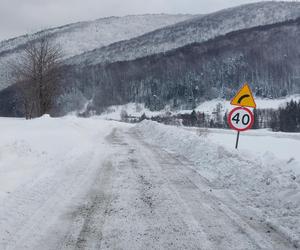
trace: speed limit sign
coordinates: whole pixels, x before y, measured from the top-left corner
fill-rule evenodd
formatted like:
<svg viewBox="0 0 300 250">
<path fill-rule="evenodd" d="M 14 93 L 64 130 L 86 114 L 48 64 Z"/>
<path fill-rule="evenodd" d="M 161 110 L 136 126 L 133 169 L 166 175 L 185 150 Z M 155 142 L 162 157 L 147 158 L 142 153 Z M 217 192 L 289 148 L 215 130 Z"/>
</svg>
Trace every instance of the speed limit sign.
<svg viewBox="0 0 300 250">
<path fill-rule="evenodd" d="M 252 112 L 247 108 L 243 107 L 236 107 L 238 108 L 234 108 L 229 114 L 228 119 L 228 123 L 231 128 L 240 132 L 245 131 L 249 129 L 253 126 L 254 120 L 254 116 Z"/>
<path fill-rule="evenodd" d="M 238 92 L 235 96 L 231 101 L 230 104 L 235 105 L 240 107 L 235 108 L 229 113 L 228 118 L 228 123 L 231 128 L 231 129 L 239 131 L 237 133 L 236 145 L 235 148 L 237 149 L 238 147 L 240 132 L 245 131 L 253 127 L 254 121 L 254 116 L 251 110 L 245 107 L 249 107 L 256 108 L 256 104 L 251 90 L 248 84 L 246 83 Z"/>
</svg>

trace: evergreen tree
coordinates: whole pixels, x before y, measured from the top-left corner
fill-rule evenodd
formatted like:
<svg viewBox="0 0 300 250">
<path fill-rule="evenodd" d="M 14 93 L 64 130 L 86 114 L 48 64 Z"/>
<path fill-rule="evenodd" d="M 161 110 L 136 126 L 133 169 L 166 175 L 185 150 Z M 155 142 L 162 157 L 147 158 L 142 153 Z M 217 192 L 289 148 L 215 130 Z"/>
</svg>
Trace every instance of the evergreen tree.
<svg viewBox="0 0 300 250">
<path fill-rule="evenodd" d="M 254 119 L 254 121 L 252 129 L 259 129 L 260 128 L 259 121 L 259 114 L 257 110 L 255 108 L 253 111 Z"/>
<path fill-rule="evenodd" d="M 299 108 L 298 110 L 299 105 L 294 101 L 293 100 L 288 103 L 287 104 L 285 108 L 280 108 L 279 111 L 279 127 L 280 131 L 287 132 L 297 132 L 297 131 L 299 127 L 299 118 L 298 120 L 299 114 Z"/>
<path fill-rule="evenodd" d="M 223 118 L 223 126 L 224 128 L 228 128 L 229 127 L 228 122 L 228 114 L 226 111 Z"/>
<path fill-rule="evenodd" d="M 142 121 L 146 119 L 148 118 L 146 117 L 145 113 L 143 113 L 139 120 Z"/>
<path fill-rule="evenodd" d="M 215 128 L 215 124 L 213 119 L 211 119 L 210 122 L 209 127 L 211 128 Z"/>
<path fill-rule="evenodd" d="M 279 131 L 280 127 L 279 116 L 278 117 L 278 112 L 273 112 L 271 116 L 270 126 L 273 131 Z"/>
<path fill-rule="evenodd" d="M 197 115 L 195 111 L 196 110 L 193 110 L 190 116 L 190 120 L 191 126 L 196 126 L 197 125 L 197 121 L 198 119 L 197 120 Z"/>
</svg>

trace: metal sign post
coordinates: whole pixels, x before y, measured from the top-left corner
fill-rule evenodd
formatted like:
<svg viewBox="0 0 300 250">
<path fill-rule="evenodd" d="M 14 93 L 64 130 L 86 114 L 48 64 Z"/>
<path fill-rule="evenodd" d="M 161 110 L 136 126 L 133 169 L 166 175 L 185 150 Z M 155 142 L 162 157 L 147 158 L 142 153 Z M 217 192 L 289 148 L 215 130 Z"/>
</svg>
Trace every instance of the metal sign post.
<svg viewBox="0 0 300 250">
<path fill-rule="evenodd" d="M 237 132 L 236 144 L 235 149 L 238 149 L 238 145 L 239 141 L 240 131 Z"/>
</svg>

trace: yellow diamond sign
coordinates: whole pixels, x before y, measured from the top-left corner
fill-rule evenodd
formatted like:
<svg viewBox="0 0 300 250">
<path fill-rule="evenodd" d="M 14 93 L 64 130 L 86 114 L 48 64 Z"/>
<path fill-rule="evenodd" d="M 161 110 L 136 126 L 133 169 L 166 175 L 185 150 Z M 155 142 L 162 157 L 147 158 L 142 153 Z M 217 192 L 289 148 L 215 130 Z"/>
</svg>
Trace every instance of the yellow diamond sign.
<svg viewBox="0 0 300 250">
<path fill-rule="evenodd" d="M 235 96 L 231 101 L 231 105 L 239 106 L 244 107 L 249 107 L 256 108 L 256 103 L 255 103 L 253 95 L 250 88 L 248 84 L 246 83 L 238 92 Z"/>
</svg>

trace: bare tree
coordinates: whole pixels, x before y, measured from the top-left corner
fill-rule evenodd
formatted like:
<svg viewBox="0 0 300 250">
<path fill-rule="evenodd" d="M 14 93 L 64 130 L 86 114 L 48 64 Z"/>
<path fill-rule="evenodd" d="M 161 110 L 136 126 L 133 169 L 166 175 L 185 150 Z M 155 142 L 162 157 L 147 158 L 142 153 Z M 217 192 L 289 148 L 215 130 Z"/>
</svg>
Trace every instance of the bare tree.
<svg viewBox="0 0 300 250">
<path fill-rule="evenodd" d="M 58 83 L 60 75 L 60 69 L 62 57 L 62 50 L 60 46 L 53 43 L 50 36 L 46 34 L 47 35 L 41 35 L 32 41 L 28 42 L 17 63 L 13 63 L 13 66 L 16 79 L 15 79 L 23 96 L 25 113 L 27 119 L 38 117 L 50 112 L 53 105 L 53 101 L 58 89 Z"/>
</svg>

